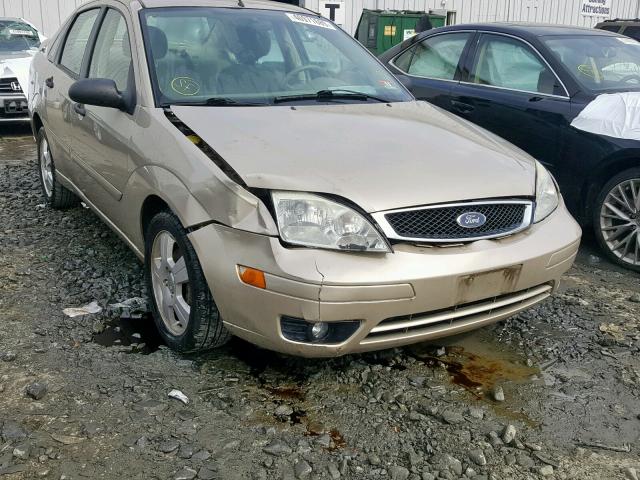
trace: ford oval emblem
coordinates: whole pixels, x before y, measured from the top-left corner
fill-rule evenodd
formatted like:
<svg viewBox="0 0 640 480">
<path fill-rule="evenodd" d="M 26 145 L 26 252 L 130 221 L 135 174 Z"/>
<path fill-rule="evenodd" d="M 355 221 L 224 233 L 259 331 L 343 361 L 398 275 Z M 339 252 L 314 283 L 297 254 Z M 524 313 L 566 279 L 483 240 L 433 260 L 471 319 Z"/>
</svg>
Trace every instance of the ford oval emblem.
<svg viewBox="0 0 640 480">
<path fill-rule="evenodd" d="M 466 212 L 457 217 L 457 224 L 464 228 L 476 228 L 480 227 L 486 223 L 486 217 L 484 214 L 477 212 Z"/>
</svg>

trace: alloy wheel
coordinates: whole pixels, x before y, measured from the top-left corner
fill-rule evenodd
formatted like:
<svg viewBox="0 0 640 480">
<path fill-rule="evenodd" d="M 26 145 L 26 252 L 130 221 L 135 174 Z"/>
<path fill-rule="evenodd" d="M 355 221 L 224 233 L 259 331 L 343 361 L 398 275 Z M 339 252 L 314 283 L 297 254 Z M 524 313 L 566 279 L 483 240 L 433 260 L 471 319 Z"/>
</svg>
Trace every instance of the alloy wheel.
<svg viewBox="0 0 640 480">
<path fill-rule="evenodd" d="M 53 183 L 54 185 L 52 159 L 47 139 L 43 138 L 41 141 L 40 152 L 40 169 L 44 190 L 47 198 L 51 198 L 53 193 Z"/>
<path fill-rule="evenodd" d="M 156 236 L 153 243 L 150 263 L 153 292 L 157 307 L 163 322 L 169 331 L 174 335 L 179 336 L 183 334 L 188 326 L 191 309 L 191 292 L 188 272 L 184 256 L 175 238 L 168 231 L 160 231 Z"/>
<path fill-rule="evenodd" d="M 614 187 L 606 196 L 600 211 L 600 227 L 604 241 L 611 252 L 623 262 L 635 266 L 640 266 L 640 177 L 623 181 Z"/>
</svg>

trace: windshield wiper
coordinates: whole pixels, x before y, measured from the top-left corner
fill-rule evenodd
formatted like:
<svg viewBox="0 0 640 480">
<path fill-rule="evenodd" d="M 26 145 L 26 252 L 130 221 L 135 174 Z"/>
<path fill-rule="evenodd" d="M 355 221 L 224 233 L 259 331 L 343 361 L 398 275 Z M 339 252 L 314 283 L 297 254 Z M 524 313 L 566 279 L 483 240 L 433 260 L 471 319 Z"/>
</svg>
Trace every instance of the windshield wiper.
<svg viewBox="0 0 640 480">
<path fill-rule="evenodd" d="M 247 102 L 239 101 L 234 99 L 223 97 L 213 97 L 203 101 L 191 102 L 169 102 L 167 106 L 171 105 L 184 106 L 252 106 L 263 106 L 267 105 L 266 103 L 254 102 Z"/>
<path fill-rule="evenodd" d="M 325 89 L 312 94 L 305 94 L 274 97 L 274 104 L 303 100 L 329 101 L 334 100 L 356 100 L 363 101 L 372 100 L 388 104 L 389 100 L 362 92 L 353 90 L 343 89 Z"/>
</svg>

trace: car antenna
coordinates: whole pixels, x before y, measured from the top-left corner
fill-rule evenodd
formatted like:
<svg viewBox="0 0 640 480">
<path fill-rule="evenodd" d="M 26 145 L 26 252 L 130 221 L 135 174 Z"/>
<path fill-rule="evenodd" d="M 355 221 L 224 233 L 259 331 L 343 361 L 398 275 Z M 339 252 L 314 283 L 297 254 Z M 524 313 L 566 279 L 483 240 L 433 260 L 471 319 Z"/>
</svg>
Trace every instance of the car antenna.
<svg viewBox="0 0 640 480">
<path fill-rule="evenodd" d="M 243 7 L 244 8 L 245 6 L 244 2 L 242 1 L 244 0 L 238 0 L 238 5 L 239 7 Z"/>
</svg>

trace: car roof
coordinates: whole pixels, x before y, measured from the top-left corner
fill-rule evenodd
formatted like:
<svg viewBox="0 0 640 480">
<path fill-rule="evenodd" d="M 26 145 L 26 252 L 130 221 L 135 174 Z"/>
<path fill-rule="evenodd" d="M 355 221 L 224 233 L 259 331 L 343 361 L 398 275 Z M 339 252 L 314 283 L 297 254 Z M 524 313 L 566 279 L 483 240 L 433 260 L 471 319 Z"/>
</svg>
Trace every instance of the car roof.
<svg viewBox="0 0 640 480">
<path fill-rule="evenodd" d="M 239 0 L 181 0 L 179 3 L 174 0 L 139 0 L 142 5 L 147 8 L 170 7 L 174 7 L 178 6 L 183 7 L 217 7 L 222 8 L 227 7 L 231 7 L 235 8 L 244 6 L 246 8 L 276 10 L 294 12 L 307 13 L 311 13 L 309 10 L 296 6 L 279 2 L 266 0 L 243 0 L 241 6 Z"/>
<path fill-rule="evenodd" d="M 17 17 L 0 17 L 0 21 L 12 21 L 21 22 L 25 22 L 24 19 Z"/>
<path fill-rule="evenodd" d="M 616 36 L 616 33 L 584 27 L 522 22 L 492 22 L 490 23 L 482 23 L 462 24 L 439 28 L 437 31 L 469 29 L 487 30 L 516 35 L 524 38 L 529 37 L 572 35 L 603 35 Z"/>
<path fill-rule="evenodd" d="M 640 18 L 630 19 L 614 18 L 616 19 L 608 19 L 598 23 L 597 25 L 601 25 L 624 24 L 633 24 L 640 23 Z"/>
</svg>

